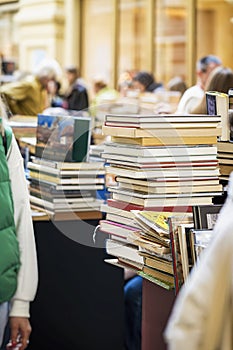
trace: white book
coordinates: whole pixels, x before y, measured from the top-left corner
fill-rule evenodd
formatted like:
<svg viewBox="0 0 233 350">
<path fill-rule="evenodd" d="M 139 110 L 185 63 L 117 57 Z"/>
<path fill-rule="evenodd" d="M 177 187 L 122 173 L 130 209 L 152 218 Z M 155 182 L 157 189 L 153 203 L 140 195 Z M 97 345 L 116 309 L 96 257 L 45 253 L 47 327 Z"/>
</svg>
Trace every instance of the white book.
<svg viewBox="0 0 233 350">
<path fill-rule="evenodd" d="M 126 195 L 125 194 L 113 193 L 111 197 L 115 200 L 122 201 L 128 203 L 140 205 L 144 207 L 145 208 L 150 207 L 154 207 L 185 206 L 190 206 L 204 204 L 212 204 L 212 196 L 184 197 L 162 198 L 142 198 Z"/>
<path fill-rule="evenodd" d="M 144 147 L 142 146 L 110 142 L 112 143 L 104 143 L 104 153 L 108 153 L 127 156 L 140 157 L 176 157 L 185 157 L 191 155 L 217 155 L 217 147 L 212 145 L 208 146 L 170 146 Z"/>
<path fill-rule="evenodd" d="M 121 258 L 125 258 L 138 263 L 142 265 L 143 267 L 144 262 L 143 257 L 139 255 L 139 252 L 137 248 L 129 244 L 125 244 L 124 242 L 116 241 L 109 239 L 107 239 L 106 242 L 106 250 L 108 254 Z"/>
<path fill-rule="evenodd" d="M 189 177 L 191 178 L 207 176 L 208 177 L 219 176 L 220 173 L 218 168 L 213 168 L 209 167 L 204 169 L 201 167 L 197 169 L 194 169 L 190 167 L 182 168 L 176 168 L 171 170 L 167 168 L 168 169 L 152 169 L 154 170 L 142 169 L 138 170 L 134 168 L 135 169 L 131 169 L 130 167 L 110 166 L 106 168 L 107 173 L 114 174 L 117 176 L 122 176 L 129 177 L 133 179 L 143 179 L 164 178 L 172 178 L 170 177 L 176 178 Z"/>
<path fill-rule="evenodd" d="M 182 156 L 180 155 L 175 155 L 167 156 L 161 157 L 163 156 L 143 157 L 133 156 L 120 154 L 120 150 L 119 149 L 119 154 L 109 153 L 106 152 L 102 153 L 102 158 L 108 159 L 108 162 L 117 161 L 124 161 L 130 163 L 142 163 L 140 164 L 149 163 L 172 163 L 170 162 L 179 163 L 183 162 L 181 163 L 200 161 L 213 161 L 217 159 L 217 153 L 212 154 L 196 155 L 191 155 L 187 154 Z"/>
<path fill-rule="evenodd" d="M 133 219 L 134 217 L 133 213 L 131 213 L 131 211 L 121 209 L 110 206 L 106 205 L 108 204 L 103 203 L 101 206 L 101 211 L 108 214 L 113 214 L 121 216 L 126 218 Z"/>
</svg>

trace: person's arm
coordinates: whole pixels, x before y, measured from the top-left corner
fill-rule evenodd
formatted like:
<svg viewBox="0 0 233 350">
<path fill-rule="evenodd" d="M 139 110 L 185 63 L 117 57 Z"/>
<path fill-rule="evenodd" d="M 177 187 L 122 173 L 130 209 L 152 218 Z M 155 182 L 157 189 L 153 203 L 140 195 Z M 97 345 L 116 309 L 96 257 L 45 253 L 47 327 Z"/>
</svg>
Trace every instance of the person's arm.
<svg viewBox="0 0 233 350">
<path fill-rule="evenodd" d="M 224 336 L 223 332 L 227 327 L 226 321 L 227 315 L 227 310 L 231 311 L 230 307 L 232 295 L 232 283 L 233 241 L 232 226 L 233 222 L 232 211 L 233 208 L 232 201 L 228 199 L 221 211 L 214 229 L 214 237 L 205 251 L 201 253 L 199 260 L 193 268 L 186 282 L 182 287 L 178 295 L 167 325 L 164 334 L 169 350 L 186 350 L 188 345 L 189 350 L 223 349 L 224 347 L 219 346 L 222 341 Z"/>
<path fill-rule="evenodd" d="M 23 345 L 20 350 L 22 350 L 26 347 L 28 338 L 31 330 L 30 325 L 28 320 L 29 316 L 29 304 L 34 298 L 36 293 L 38 280 L 37 260 L 34 236 L 29 199 L 28 190 L 23 165 L 23 159 L 15 139 L 13 135 L 10 148 L 7 155 L 8 164 L 11 183 L 14 206 L 14 215 L 16 227 L 16 231 L 19 243 L 21 264 L 18 276 L 18 284 L 16 292 L 11 302 L 10 313 L 11 339 L 14 341 L 18 333 L 22 336 Z"/>
</svg>

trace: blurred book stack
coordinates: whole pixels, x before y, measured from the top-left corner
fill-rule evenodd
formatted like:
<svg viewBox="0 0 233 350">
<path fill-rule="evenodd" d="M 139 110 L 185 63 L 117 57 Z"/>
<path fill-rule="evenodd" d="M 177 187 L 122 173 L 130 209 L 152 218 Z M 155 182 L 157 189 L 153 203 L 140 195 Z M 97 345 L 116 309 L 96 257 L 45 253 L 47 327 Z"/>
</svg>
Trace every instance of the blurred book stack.
<svg viewBox="0 0 233 350">
<path fill-rule="evenodd" d="M 228 141 L 224 142 L 225 141 L 219 141 L 217 145 L 218 155 L 218 159 L 220 170 L 220 180 L 222 180 L 226 182 L 228 182 L 229 176 L 230 174 L 233 170 L 233 142 Z"/>
<path fill-rule="evenodd" d="M 90 135 L 90 118 L 84 117 L 73 117 L 38 115 L 38 122 L 36 150 L 35 155 L 28 164 L 30 183 L 29 187 L 30 193 L 30 200 L 32 209 L 45 210 L 48 215 L 55 220 L 84 219 L 100 219 L 102 216 L 100 210 L 101 200 L 97 198 L 97 190 L 103 190 L 105 186 L 105 173 L 104 162 L 89 162 Z"/>
<path fill-rule="evenodd" d="M 161 247 L 160 256 L 170 252 L 170 244 L 169 231 L 163 232 L 163 236 L 156 235 L 152 226 L 148 228 L 148 221 L 145 234 L 145 223 L 142 219 L 141 213 L 154 212 L 158 213 L 168 212 L 166 218 L 176 212 L 184 213 L 189 212 L 193 205 L 212 204 L 213 197 L 222 196 L 222 186 L 219 182 L 219 169 L 217 157 L 217 139 L 221 132 L 219 116 L 188 115 L 184 116 L 174 115 L 113 115 L 107 114 L 103 128 L 103 134 L 111 136 L 111 141 L 105 143 L 102 156 L 109 165 L 106 169 L 107 173 L 115 174 L 116 185 L 108 188 L 111 194 L 111 198 L 102 210 L 106 212 L 107 228 L 105 220 L 100 223 L 100 229 L 113 234 L 113 227 L 120 225 L 129 225 L 125 228 L 124 235 L 125 243 L 137 245 L 138 249 L 138 255 L 142 256 L 142 242 L 148 247 L 154 247 Z M 141 271 L 152 276 L 151 266 L 144 267 L 144 259 Z M 135 214 L 140 212 L 140 220 Z M 112 215 L 115 209 L 117 217 Z M 134 220 L 129 222 L 125 219 Z M 163 264 L 169 265 L 169 262 Z"/>
</svg>

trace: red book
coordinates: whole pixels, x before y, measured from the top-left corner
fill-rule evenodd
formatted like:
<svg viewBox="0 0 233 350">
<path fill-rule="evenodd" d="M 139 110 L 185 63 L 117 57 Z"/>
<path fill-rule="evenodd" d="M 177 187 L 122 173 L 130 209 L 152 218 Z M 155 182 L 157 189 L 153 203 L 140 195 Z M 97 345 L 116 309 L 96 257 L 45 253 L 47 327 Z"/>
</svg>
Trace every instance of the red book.
<svg viewBox="0 0 233 350">
<path fill-rule="evenodd" d="M 155 211 L 159 212 L 161 211 L 172 212 L 192 212 L 192 206 L 180 206 L 162 207 L 164 206 L 158 207 L 148 207 L 146 208 L 142 206 L 125 202 L 112 199 L 108 199 L 107 202 L 108 206 L 111 206 L 120 209 L 128 211 L 133 210 L 140 210 Z"/>
</svg>

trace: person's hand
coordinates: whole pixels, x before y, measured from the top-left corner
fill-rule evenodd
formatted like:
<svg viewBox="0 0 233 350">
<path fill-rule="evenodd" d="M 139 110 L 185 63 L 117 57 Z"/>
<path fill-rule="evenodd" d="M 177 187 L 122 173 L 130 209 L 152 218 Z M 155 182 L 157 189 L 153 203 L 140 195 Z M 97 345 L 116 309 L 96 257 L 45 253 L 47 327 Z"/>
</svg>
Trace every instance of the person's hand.
<svg viewBox="0 0 233 350">
<path fill-rule="evenodd" d="M 19 350 L 23 350 L 28 346 L 30 333 L 31 333 L 31 326 L 28 318 L 24 317 L 10 317 L 10 318 L 11 339 L 12 344 L 17 344 L 19 338 L 21 345 L 19 348 Z"/>
</svg>

